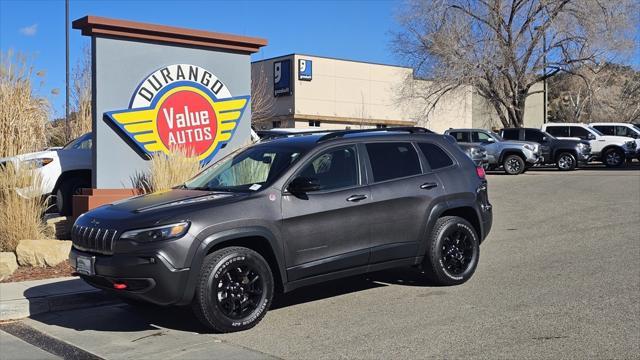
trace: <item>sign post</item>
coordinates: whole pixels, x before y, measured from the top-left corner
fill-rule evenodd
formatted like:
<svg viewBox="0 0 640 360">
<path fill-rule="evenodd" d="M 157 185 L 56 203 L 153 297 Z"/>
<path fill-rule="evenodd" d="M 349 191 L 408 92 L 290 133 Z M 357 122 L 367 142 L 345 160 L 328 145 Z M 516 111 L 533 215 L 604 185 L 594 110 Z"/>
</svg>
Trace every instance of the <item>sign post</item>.
<svg viewBox="0 0 640 360">
<path fill-rule="evenodd" d="M 83 35 L 91 37 L 92 63 L 93 152 L 92 188 L 74 197 L 74 216 L 94 207 L 133 195 L 132 180 L 136 174 L 148 170 L 150 156 L 156 153 L 167 153 L 176 148 L 183 148 L 197 156 L 204 165 L 234 150 L 249 141 L 251 117 L 250 108 L 250 55 L 268 43 L 263 39 L 98 17 L 86 16 L 73 22 L 73 28 L 81 30 Z"/>
</svg>

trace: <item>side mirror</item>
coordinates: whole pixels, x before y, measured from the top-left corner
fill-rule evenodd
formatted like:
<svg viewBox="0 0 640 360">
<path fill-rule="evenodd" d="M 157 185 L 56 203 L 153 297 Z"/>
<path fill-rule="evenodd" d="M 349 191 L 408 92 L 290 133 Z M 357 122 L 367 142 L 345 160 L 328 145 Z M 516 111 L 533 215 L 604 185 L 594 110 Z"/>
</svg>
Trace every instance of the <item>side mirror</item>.
<svg viewBox="0 0 640 360">
<path fill-rule="evenodd" d="M 587 140 L 594 140 L 596 139 L 595 135 L 594 135 L 591 133 L 590 132 L 587 136 Z"/>
<path fill-rule="evenodd" d="M 547 142 L 548 141 L 548 137 L 547 136 L 543 136 L 542 138 L 542 142 Z"/>
<path fill-rule="evenodd" d="M 297 177 L 290 183 L 287 189 L 290 193 L 295 194 L 304 194 L 308 192 L 320 190 L 321 187 L 318 179 L 309 177 Z"/>
<path fill-rule="evenodd" d="M 493 143 L 496 141 L 492 138 L 490 137 L 484 142 L 489 143 Z"/>
</svg>

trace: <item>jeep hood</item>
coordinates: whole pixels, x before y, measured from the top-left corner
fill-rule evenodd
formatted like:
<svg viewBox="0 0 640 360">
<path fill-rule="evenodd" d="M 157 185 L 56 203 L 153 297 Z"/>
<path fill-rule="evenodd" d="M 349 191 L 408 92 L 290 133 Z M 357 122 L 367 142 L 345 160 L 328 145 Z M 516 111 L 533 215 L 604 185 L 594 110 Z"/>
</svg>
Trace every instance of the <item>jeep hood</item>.
<svg viewBox="0 0 640 360">
<path fill-rule="evenodd" d="M 108 205 L 112 210 L 117 211 L 140 213 L 152 212 L 162 210 L 166 210 L 177 207 L 182 207 L 219 201 L 225 199 L 229 199 L 237 197 L 237 193 L 179 189 L 170 190 L 139 196 L 115 202 L 115 203 Z"/>
</svg>

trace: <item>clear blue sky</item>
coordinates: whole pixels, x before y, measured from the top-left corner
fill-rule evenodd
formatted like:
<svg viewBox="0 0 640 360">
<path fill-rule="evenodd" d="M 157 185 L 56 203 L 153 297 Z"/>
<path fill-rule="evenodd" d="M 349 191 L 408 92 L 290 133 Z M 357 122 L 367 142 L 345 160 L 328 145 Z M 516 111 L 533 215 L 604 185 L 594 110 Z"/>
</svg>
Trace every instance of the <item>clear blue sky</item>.
<svg viewBox="0 0 640 360">
<path fill-rule="evenodd" d="M 395 24 L 394 16 L 400 3 L 389 0 L 348 1 L 225 1 L 113 0 L 71 0 L 70 5 L 70 21 L 88 15 L 94 15 L 214 31 L 268 38 L 269 45 L 253 56 L 254 60 L 277 56 L 295 52 L 376 62 L 397 64 L 398 60 L 392 53 L 390 48 L 391 32 Z M 36 70 L 46 70 L 45 85 L 38 91 L 52 99 L 55 117 L 64 114 L 64 80 L 65 73 L 64 0 L 0 0 L 0 50 L 5 51 L 11 49 L 25 53 L 32 57 Z M 89 45 L 89 38 L 80 35 L 79 30 L 71 30 L 70 39 L 71 70 L 85 47 Z M 53 88 L 61 89 L 58 96 L 49 95 Z"/>
<path fill-rule="evenodd" d="M 253 56 L 254 60 L 277 56 L 295 52 L 383 63 L 400 64 L 399 60 L 393 53 L 390 46 L 391 34 L 396 27 L 395 16 L 401 3 L 393 0 L 350 0 L 281 1 L 147 0 L 71 0 L 70 5 L 70 21 L 88 15 L 93 15 L 125 19 L 221 32 L 226 32 L 268 38 L 269 45 Z M 64 114 L 65 43 L 64 38 L 64 0 L 0 0 L 0 50 L 12 49 L 32 56 L 36 70 L 46 70 L 45 84 L 38 92 L 51 98 L 54 106 L 54 117 Z M 70 42 L 71 64 L 72 70 L 85 46 L 89 45 L 89 39 L 80 35 L 79 31 L 71 30 Z M 640 68 L 640 46 L 630 60 L 634 68 Z M 53 88 L 61 89 L 58 96 L 49 95 Z"/>
</svg>

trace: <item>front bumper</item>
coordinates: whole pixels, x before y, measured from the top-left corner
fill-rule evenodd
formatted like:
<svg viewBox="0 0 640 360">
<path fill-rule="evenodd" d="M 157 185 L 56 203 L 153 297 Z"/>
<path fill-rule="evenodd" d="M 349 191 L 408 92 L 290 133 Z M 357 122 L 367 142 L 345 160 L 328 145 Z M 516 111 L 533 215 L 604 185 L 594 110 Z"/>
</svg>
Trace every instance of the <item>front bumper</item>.
<svg viewBox="0 0 640 360">
<path fill-rule="evenodd" d="M 189 273 L 190 268 L 176 269 L 159 253 L 144 254 L 110 255 L 101 255 L 82 251 L 72 248 L 69 257 L 71 266 L 76 270 L 77 256 L 84 256 L 93 259 L 94 275 L 80 275 L 82 279 L 93 286 L 113 293 L 117 295 L 145 301 L 161 305 L 178 304 L 183 297 Z M 118 290 L 114 288 L 114 283 L 126 284 L 128 288 Z"/>
</svg>

